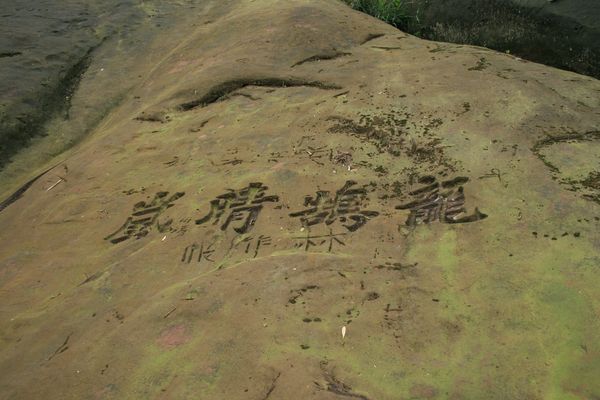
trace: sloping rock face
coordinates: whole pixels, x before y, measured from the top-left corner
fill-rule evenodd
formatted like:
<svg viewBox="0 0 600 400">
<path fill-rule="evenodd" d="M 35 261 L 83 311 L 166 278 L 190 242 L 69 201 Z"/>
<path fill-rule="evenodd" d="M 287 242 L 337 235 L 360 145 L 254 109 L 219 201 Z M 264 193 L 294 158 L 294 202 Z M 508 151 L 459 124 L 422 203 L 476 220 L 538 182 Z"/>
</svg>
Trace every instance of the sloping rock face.
<svg viewBox="0 0 600 400">
<path fill-rule="evenodd" d="M 5 194 L 0 213 L 0 313 L 0 397 L 8 399 L 481 399 L 590 399 L 600 397 L 600 269 L 600 81 L 482 49 L 419 40 L 334 1 L 256 1 L 208 2 L 193 24 L 183 24 L 142 45 L 151 63 L 118 107 L 108 114 L 86 140 L 39 171 L 36 178 Z M 211 4 L 219 9 L 218 17 L 211 16 Z"/>
<path fill-rule="evenodd" d="M 183 26 L 192 26 L 198 23 L 196 16 L 201 13 L 203 23 L 229 11 L 227 2 L 216 3 L 201 1 L 175 0 L 167 2 L 159 0 L 99 0 L 92 2 L 84 0 L 70 0 L 59 3 L 53 0 L 20 0 L 1 2 L 0 10 L 0 187 L 9 186 L 51 159 L 85 138 L 111 111 L 127 98 L 128 93 L 141 82 L 151 68 L 187 33 Z M 155 41 L 168 30 L 168 41 Z"/>
</svg>

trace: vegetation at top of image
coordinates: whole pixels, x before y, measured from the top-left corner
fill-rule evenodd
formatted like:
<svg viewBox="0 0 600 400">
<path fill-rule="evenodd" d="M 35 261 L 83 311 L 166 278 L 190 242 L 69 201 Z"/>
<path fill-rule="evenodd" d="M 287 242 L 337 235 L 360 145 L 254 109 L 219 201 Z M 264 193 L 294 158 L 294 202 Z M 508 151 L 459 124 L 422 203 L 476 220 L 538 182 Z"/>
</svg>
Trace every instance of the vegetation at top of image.
<svg viewBox="0 0 600 400">
<path fill-rule="evenodd" d="M 357 10 L 368 14 L 400 29 L 406 29 L 410 26 L 412 26 L 419 22 L 418 15 L 418 9 L 416 12 L 408 6 L 413 2 L 404 0 L 344 0 L 348 5 Z"/>
</svg>

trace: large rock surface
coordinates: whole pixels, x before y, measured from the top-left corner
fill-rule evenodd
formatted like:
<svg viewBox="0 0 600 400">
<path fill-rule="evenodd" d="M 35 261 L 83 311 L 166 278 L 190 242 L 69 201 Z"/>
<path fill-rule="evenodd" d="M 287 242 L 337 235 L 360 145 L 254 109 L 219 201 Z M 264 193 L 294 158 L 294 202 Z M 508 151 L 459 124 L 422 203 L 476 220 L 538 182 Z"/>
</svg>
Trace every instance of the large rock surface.
<svg viewBox="0 0 600 400">
<path fill-rule="evenodd" d="M 143 56 L 133 61 L 117 50 L 101 62 L 103 72 L 120 76 L 113 84 L 129 91 L 84 141 L 31 174 L 28 180 L 6 184 L 0 215 L 0 398 L 7 399 L 590 399 L 600 398 L 600 117 L 600 81 L 479 48 L 419 40 L 334 1 L 213 1 L 209 1 L 137 48 Z M 99 63 L 95 58 L 75 97 L 98 96 Z M 128 65 L 121 76 L 114 70 L 121 63 Z"/>
</svg>

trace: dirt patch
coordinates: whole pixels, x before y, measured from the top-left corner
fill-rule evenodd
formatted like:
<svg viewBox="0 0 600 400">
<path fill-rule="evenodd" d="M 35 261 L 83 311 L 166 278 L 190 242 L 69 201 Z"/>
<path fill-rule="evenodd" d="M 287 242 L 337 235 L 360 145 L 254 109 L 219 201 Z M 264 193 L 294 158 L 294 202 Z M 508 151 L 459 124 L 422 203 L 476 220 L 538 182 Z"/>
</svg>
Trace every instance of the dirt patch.
<svg viewBox="0 0 600 400">
<path fill-rule="evenodd" d="M 317 383 L 317 387 L 322 390 L 326 390 L 327 391 L 346 398 L 352 398 L 362 400 L 369 400 L 369 398 L 365 396 L 355 392 L 352 387 L 347 384 L 343 382 L 335 375 L 334 376 L 334 371 L 328 368 L 328 362 L 321 362 L 321 368 L 323 372 L 323 375 L 327 383 L 325 387 L 323 387 Z"/>
<path fill-rule="evenodd" d="M 163 331 L 160 336 L 157 340 L 158 345 L 164 348 L 172 348 L 177 347 L 186 343 L 191 339 L 190 335 L 188 334 L 187 327 L 182 324 L 172 326 Z"/>
<path fill-rule="evenodd" d="M 433 132 L 444 123 L 440 118 L 416 119 L 418 123 L 411 122 L 411 114 L 399 111 L 393 112 L 374 115 L 366 114 L 360 114 L 357 120 L 333 116 L 327 118 L 334 124 L 327 130 L 331 133 L 337 133 L 346 134 L 357 138 L 362 142 L 369 143 L 375 146 L 379 154 L 387 153 L 395 157 L 409 157 L 417 165 L 425 165 L 430 169 L 441 167 L 449 172 L 457 170 L 454 162 L 446 156 L 442 142 Z M 378 166 L 373 169 L 381 174 L 385 171 L 384 167 Z"/>
<path fill-rule="evenodd" d="M 596 192 L 592 194 L 586 194 L 582 197 L 593 201 L 600 204 L 600 171 L 592 171 L 587 178 L 579 182 L 582 186 L 591 191 Z"/>
</svg>

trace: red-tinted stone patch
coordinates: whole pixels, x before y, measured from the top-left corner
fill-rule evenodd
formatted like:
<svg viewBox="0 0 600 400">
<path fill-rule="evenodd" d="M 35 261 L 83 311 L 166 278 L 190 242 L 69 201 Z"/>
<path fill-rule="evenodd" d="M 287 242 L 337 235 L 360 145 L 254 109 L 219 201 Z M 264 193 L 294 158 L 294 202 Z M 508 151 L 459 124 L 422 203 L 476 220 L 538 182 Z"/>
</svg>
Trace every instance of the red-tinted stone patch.
<svg viewBox="0 0 600 400">
<path fill-rule="evenodd" d="M 437 396 L 438 392 L 436 388 L 428 385 L 420 384 L 411 386 L 410 393 L 411 398 L 420 399 L 431 399 Z"/>
<path fill-rule="evenodd" d="M 192 337 L 188 334 L 186 326 L 182 324 L 179 325 L 171 326 L 162 332 L 160 336 L 157 340 L 158 345 L 162 347 L 169 348 L 177 347 L 188 342 Z"/>
</svg>

